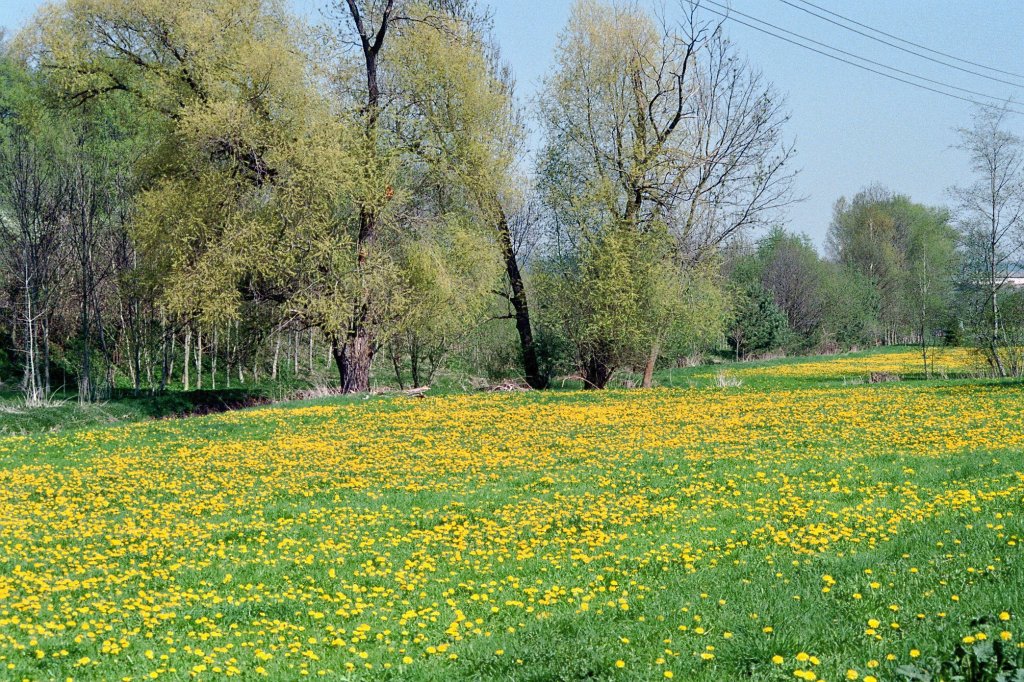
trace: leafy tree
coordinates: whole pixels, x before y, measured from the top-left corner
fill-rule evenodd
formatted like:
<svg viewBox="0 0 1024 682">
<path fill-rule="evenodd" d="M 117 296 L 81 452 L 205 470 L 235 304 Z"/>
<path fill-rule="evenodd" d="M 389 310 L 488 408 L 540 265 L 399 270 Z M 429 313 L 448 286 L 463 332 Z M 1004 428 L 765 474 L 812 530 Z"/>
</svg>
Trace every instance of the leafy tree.
<svg viewBox="0 0 1024 682">
<path fill-rule="evenodd" d="M 878 337 L 880 332 L 878 318 L 878 292 L 873 281 L 862 273 L 848 266 L 826 262 L 828 274 L 823 281 L 823 294 L 822 345 L 828 349 L 834 344 L 847 347 L 873 343 Z"/>
<path fill-rule="evenodd" d="M 538 275 L 538 290 L 545 305 L 542 312 L 548 325 L 559 328 L 572 345 L 586 388 L 605 388 L 615 369 L 640 358 L 648 346 L 653 318 L 658 312 L 656 294 L 664 276 L 660 269 L 645 265 L 653 249 L 665 246 L 620 224 L 588 236 L 579 251 L 571 254 L 572 260 L 548 261 L 541 265 Z"/>
<path fill-rule="evenodd" d="M 684 112 L 686 71 L 699 37 L 686 43 L 661 35 L 650 18 L 638 10 L 590 2 L 577 2 L 561 39 L 555 72 L 548 78 L 541 102 L 541 114 L 547 137 L 541 160 L 541 192 L 552 215 L 550 244 L 542 293 L 549 315 L 557 310 L 558 321 L 576 348 L 578 364 L 588 388 L 603 388 L 616 367 L 636 359 L 652 339 L 648 325 L 654 311 L 652 296 L 664 260 L 670 256 L 664 224 L 659 219 L 656 199 L 669 200 L 683 180 L 680 173 L 663 174 L 659 164 L 672 164 L 680 155 L 676 142 Z"/>
<path fill-rule="evenodd" d="M 416 115 L 402 123 L 403 144 L 414 153 L 424 172 L 420 182 L 429 186 L 438 208 L 462 220 L 464 236 L 476 230 L 477 245 L 465 244 L 466 254 L 476 257 L 476 270 L 467 271 L 461 287 L 449 288 L 450 298 L 443 302 L 427 294 L 426 299 L 438 302 L 422 318 L 422 325 L 413 324 L 405 331 L 409 347 L 424 345 L 419 338 L 428 330 L 436 331 L 439 320 L 449 319 L 447 339 L 463 336 L 480 321 L 488 292 L 497 291 L 513 309 L 525 376 L 533 388 L 543 388 L 547 379 L 539 373 L 524 282 L 520 272 L 506 205 L 516 200 L 514 165 L 524 130 L 512 105 L 510 74 L 496 66 L 496 56 L 477 15 L 467 6 L 449 10 L 448 19 L 433 12 L 428 20 L 403 24 L 393 54 L 395 85 L 414 104 Z M 503 260 L 507 290 L 499 291 L 497 272 L 487 269 Z M 496 246 L 502 259 L 494 259 Z"/>
<path fill-rule="evenodd" d="M 714 256 L 716 248 L 785 202 L 788 189 L 783 168 L 791 153 L 779 144 L 781 114 L 777 100 L 755 71 L 740 62 L 719 30 L 696 19 L 696 8 L 678 28 L 660 24 L 634 6 L 578 1 L 558 45 L 557 68 L 546 82 L 539 109 L 547 140 L 540 159 L 540 189 L 549 213 L 549 262 L 559 268 L 566 284 L 548 292 L 572 293 L 577 306 L 563 309 L 610 316 L 613 321 L 570 319 L 565 325 L 610 333 L 601 343 L 593 339 L 578 347 L 580 367 L 588 386 L 602 387 L 614 365 L 646 359 L 645 377 L 650 377 L 664 341 L 663 328 L 644 327 L 664 319 L 664 310 L 678 310 L 677 302 L 659 302 L 646 297 L 652 293 L 680 295 L 686 286 L 656 286 L 669 271 L 686 283 L 686 269 Z M 617 263 L 617 256 L 599 253 L 600 248 L 620 249 L 626 240 L 645 247 L 637 262 Z M 603 273 L 584 263 L 585 258 L 597 259 L 610 268 Z M 579 298 L 603 296 L 618 296 L 618 300 L 583 302 Z M 626 282 L 603 283 L 600 278 L 624 277 Z M 622 312 L 613 306 L 629 301 L 632 307 Z"/>
<path fill-rule="evenodd" d="M 757 282 L 753 282 L 737 291 L 734 300 L 735 311 L 727 339 L 737 359 L 756 353 L 773 350 L 783 345 L 788 329 L 786 316 L 775 304 L 770 293 Z"/>
<path fill-rule="evenodd" d="M 874 290 L 879 340 L 889 344 L 918 338 L 921 330 L 919 301 L 924 263 L 928 264 L 927 280 L 933 293 L 939 291 L 939 282 L 951 279 L 955 262 L 953 256 L 954 249 L 946 211 L 917 204 L 905 197 L 876 186 L 858 193 L 852 200 L 840 199 L 836 204 L 827 242 L 830 252 L 837 263 L 862 275 Z"/>
<path fill-rule="evenodd" d="M 923 211 L 918 207 L 919 219 L 912 222 L 906 249 L 907 270 L 905 292 L 908 307 L 913 311 L 913 318 L 917 328 L 925 375 L 930 377 L 929 344 L 937 341 L 935 326 L 945 326 L 952 305 L 954 276 L 958 265 L 958 256 L 956 252 L 957 238 L 955 230 L 949 223 L 948 213 L 941 211 Z"/>
<path fill-rule="evenodd" d="M 882 328 L 884 341 L 895 344 L 899 328 L 904 320 L 900 290 L 900 279 L 905 271 L 904 255 L 900 247 L 901 236 L 897 216 L 896 202 L 904 200 L 895 198 L 885 188 L 873 187 L 859 193 L 849 202 L 843 197 L 835 204 L 833 221 L 829 228 L 827 244 L 835 260 L 842 265 L 862 273 L 872 285 L 876 292 L 878 325 Z"/>
<path fill-rule="evenodd" d="M 654 339 L 644 373 L 642 386 L 651 387 L 656 358 L 660 355 L 677 358 L 720 345 L 727 329 L 732 304 L 719 272 L 720 264 L 712 260 L 683 269 L 663 265 L 655 275 L 651 328 L 654 332 Z"/>
<path fill-rule="evenodd" d="M 98 3 L 91 0 L 71 0 L 53 9 L 41 29 L 43 54 L 73 103 L 127 91 L 163 118 L 164 142 L 148 161 L 156 178 L 140 201 L 135 233 L 154 281 L 160 281 L 169 310 L 202 326 L 223 326 L 255 307 L 273 307 L 279 316 L 319 328 L 328 339 L 344 391 L 366 391 L 376 351 L 417 323 L 432 322 L 423 332 L 437 341 L 441 313 L 456 327 L 480 312 L 479 292 L 491 290 L 497 257 L 492 222 L 485 221 L 467 178 L 483 183 L 497 150 L 505 150 L 494 123 L 507 112 L 506 93 L 486 79 L 480 84 L 483 45 L 458 18 L 422 14 L 429 7 L 403 6 L 402 31 L 394 26 L 396 6 L 347 5 L 346 13 L 361 48 L 358 61 L 342 53 L 332 74 L 324 73 L 322 57 L 302 42 L 303 27 L 271 0 L 203 1 L 187 9 L 168 1 Z M 446 107 L 443 95 L 464 94 L 456 107 Z"/>
</svg>

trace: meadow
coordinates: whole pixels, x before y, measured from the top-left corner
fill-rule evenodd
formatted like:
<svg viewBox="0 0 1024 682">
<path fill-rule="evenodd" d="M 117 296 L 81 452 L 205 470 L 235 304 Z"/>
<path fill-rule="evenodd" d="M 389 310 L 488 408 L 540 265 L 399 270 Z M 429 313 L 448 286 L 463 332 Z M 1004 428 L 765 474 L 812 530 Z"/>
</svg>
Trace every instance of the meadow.
<svg viewBox="0 0 1024 682">
<path fill-rule="evenodd" d="M 1024 384 L 973 379 L 866 384 L 850 380 L 904 361 L 892 353 L 738 367 L 743 386 L 717 387 L 704 367 L 664 377 L 682 386 L 641 391 L 448 394 L 422 399 L 379 397 L 281 405 L 192 418 L 3 437 L 0 442 L 0 675 L 6 679 L 143 680 L 265 679 L 480 680 L 896 680 L 898 668 L 950 657 L 955 647 L 997 642 L 1011 650 L 1024 640 L 1024 566 L 1019 551 L 1024 529 Z M 969 371 L 973 358 L 950 355 L 948 372 Z"/>
</svg>

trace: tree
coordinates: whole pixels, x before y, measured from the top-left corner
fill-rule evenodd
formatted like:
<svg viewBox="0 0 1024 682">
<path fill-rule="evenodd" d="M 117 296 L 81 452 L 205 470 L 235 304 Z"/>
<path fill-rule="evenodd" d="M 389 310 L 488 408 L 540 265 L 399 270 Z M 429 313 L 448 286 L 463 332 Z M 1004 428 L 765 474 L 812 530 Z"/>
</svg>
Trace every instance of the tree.
<svg viewBox="0 0 1024 682">
<path fill-rule="evenodd" d="M 547 80 L 540 107 L 546 138 L 540 166 L 541 193 L 550 212 L 549 261 L 561 264 L 567 287 L 578 297 L 615 292 L 616 286 L 597 286 L 595 277 L 612 277 L 611 271 L 601 274 L 581 261 L 599 256 L 600 245 L 623 245 L 625 230 L 635 233 L 629 240 L 645 246 L 637 261 L 617 266 L 638 289 L 624 299 L 636 299 L 639 307 L 615 313 L 619 324 L 637 330 L 656 318 L 656 301 L 635 297 L 642 292 L 672 291 L 652 285 L 668 267 L 680 274 L 714 254 L 719 245 L 752 226 L 787 200 L 788 188 L 783 169 L 791 151 L 780 147 L 780 123 L 784 120 L 773 92 L 749 66 L 739 60 L 718 28 L 700 22 L 693 7 L 681 27 L 660 25 L 634 6 L 577 2 L 560 42 L 556 71 Z M 587 344 L 580 361 L 586 384 L 599 387 L 615 365 L 634 360 L 635 349 L 620 339 Z M 643 334 L 645 376 L 651 376 L 662 339 L 659 330 L 647 329 Z M 613 309 L 596 301 L 579 308 L 597 314 Z M 585 326 L 592 330 L 613 327 L 595 319 Z M 584 321 L 570 320 L 577 329 Z"/>
<path fill-rule="evenodd" d="M 2 253 L 6 276 L 15 290 L 13 329 L 21 341 L 23 375 L 22 386 L 28 404 L 37 404 L 45 398 L 50 389 L 49 374 L 49 333 L 63 274 L 67 265 L 65 251 L 61 249 L 64 211 L 69 192 L 68 178 L 59 162 L 64 153 L 59 122 L 51 117 L 30 74 L 5 56 L 0 63 L 0 223 L 3 248 Z"/>
<path fill-rule="evenodd" d="M 485 35 L 486 19 L 477 13 L 472 3 L 447 0 L 421 4 L 401 3 L 360 3 L 348 0 L 343 9 L 357 34 L 364 65 L 367 101 L 362 113 L 366 139 L 363 168 L 376 174 L 386 158 L 401 164 L 409 161 L 409 172 L 396 174 L 381 187 L 381 177 L 366 183 L 371 192 L 382 191 L 387 194 L 404 182 L 409 198 L 415 196 L 417 218 L 463 225 L 465 237 L 473 232 L 476 246 L 463 243 L 483 258 L 454 260 L 475 263 L 482 269 L 471 274 L 470 281 L 491 290 L 498 288 L 486 271 L 494 242 L 505 265 L 527 377 L 536 388 L 545 384 L 537 368 L 524 285 L 512 247 L 503 199 L 509 192 L 509 173 L 521 132 L 511 105 L 510 77 L 497 68 Z M 377 329 L 364 323 L 374 306 L 372 293 L 365 295 L 352 316 L 343 357 L 363 357 L 363 345 L 371 354 L 393 332 L 386 327 L 406 327 L 412 317 L 406 314 Z M 357 197 L 360 229 L 355 243 L 360 254 L 356 270 L 370 268 L 373 255 L 379 219 L 371 204 Z M 477 294 L 485 289 L 469 285 L 458 291 L 459 303 L 473 302 L 471 317 L 477 317 L 482 309 Z M 405 224 L 407 240 L 419 243 L 412 217 L 395 212 L 398 224 Z M 380 98 L 380 74 L 388 74 L 387 102 Z M 434 308 L 432 318 L 459 308 L 450 304 Z M 422 215 L 427 207 L 433 216 Z"/>
<path fill-rule="evenodd" d="M 364 284 L 356 294 L 349 319 L 343 330 L 331 334 L 332 349 L 339 371 L 342 390 L 347 393 L 369 390 L 370 368 L 379 342 L 374 327 L 374 319 L 378 302 L 372 287 L 365 285 L 371 278 L 375 246 L 378 239 L 378 226 L 392 184 L 388 180 L 389 173 L 380 174 L 381 168 L 388 168 L 385 150 L 380 149 L 381 88 L 379 75 L 381 52 L 395 13 L 395 0 L 386 0 L 375 18 L 370 16 L 374 2 L 362 7 L 356 0 L 347 0 L 347 7 L 358 38 L 359 48 L 363 56 L 365 83 L 365 104 L 361 113 L 364 138 L 359 148 L 363 153 L 363 182 L 355 197 L 358 214 L 358 229 L 355 236 L 356 277 Z"/>
<path fill-rule="evenodd" d="M 652 385 L 656 359 L 660 355 L 676 358 L 717 346 L 725 335 L 732 310 L 726 287 L 720 282 L 719 262 L 709 261 L 685 268 L 665 267 L 664 262 L 654 276 L 653 306 L 650 327 L 654 332 L 654 338 L 644 370 L 642 386 L 649 389 Z"/>
<path fill-rule="evenodd" d="M 127 231 L 138 181 L 138 157 L 147 140 L 147 121 L 134 100 L 120 92 L 101 99 L 88 98 L 69 108 L 59 95 L 54 73 L 39 67 L 32 34 L 21 36 L 5 60 L 5 74 L 9 79 L 4 106 L 7 136 L 7 178 L 19 186 L 10 185 L 9 205 L 24 201 L 33 183 L 38 196 L 44 174 L 54 188 L 44 224 L 36 230 L 47 232 L 45 253 L 34 263 L 53 270 L 42 290 L 49 300 L 33 325 L 39 334 L 40 358 L 27 348 L 28 366 L 38 363 L 41 385 L 50 391 L 50 369 L 56 356 L 51 353 L 51 328 L 66 334 L 53 350 L 61 351 L 62 368 L 75 374 L 81 402 L 109 395 L 115 385 L 119 354 L 132 356 L 135 362 L 125 363 L 137 391 L 140 387 L 144 320 L 142 312 L 151 300 L 134 286 L 131 297 L 126 290 L 138 260 Z M 26 181 L 32 173 L 38 178 L 35 183 Z M 73 339 L 66 335 L 75 328 Z M 22 239 L 29 237 L 22 227 Z"/>
<path fill-rule="evenodd" d="M 907 242 L 906 258 L 908 269 L 906 276 L 906 293 L 908 306 L 912 309 L 918 333 L 925 376 L 930 378 L 929 344 L 934 342 L 934 324 L 945 319 L 951 307 L 953 284 L 957 263 L 956 245 L 957 241 L 956 231 L 949 223 L 948 215 L 945 211 L 919 210 L 919 219 L 912 222 Z"/>
<path fill-rule="evenodd" d="M 735 312 L 728 336 L 728 342 L 738 360 L 752 353 L 774 350 L 783 344 L 788 327 L 785 314 L 775 305 L 770 294 L 756 281 L 739 289 L 735 296 Z"/>
<path fill-rule="evenodd" d="M 884 188 L 876 186 L 858 193 L 849 203 L 844 196 L 835 203 L 833 220 L 827 234 L 827 246 L 835 261 L 864 275 L 876 290 L 879 308 L 875 313 L 882 330 L 883 341 L 894 344 L 903 318 L 901 308 L 903 300 L 900 294 L 899 278 L 906 269 L 900 244 L 901 237 L 894 206 L 896 198 Z"/>
<path fill-rule="evenodd" d="M 358 61 L 344 53 L 331 60 L 302 41 L 302 27 L 272 0 L 203 1 L 186 10 L 169 1 L 99 3 L 92 0 L 73 0 L 53 10 L 40 27 L 41 58 L 62 86 L 66 100 L 75 104 L 127 94 L 159 118 L 162 141 L 142 164 L 153 173 L 132 227 L 150 280 L 158 283 L 166 309 L 200 340 L 246 316 L 262 317 L 273 310 L 274 327 L 318 327 L 329 341 L 344 392 L 367 390 L 374 354 L 418 320 L 436 322 L 438 312 L 463 311 L 453 317 L 464 325 L 480 308 L 472 292 L 493 289 L 494 217 L 474 204 L 476 188 L 464 182 L 501 163 L 488 156 L 502 147 L 496 135 L 480 138 L 508 108 L 502 92 L 493 91 L 491 78 L 470 99 L 477 104 L 443 109 L 445 88 L 477 84 L 451 70 L 437 70 L 442 51 L 455 69 L 479 68 L 482 44 L 454 13 L 416 5 L 346 3 L 343 9 L 358 39 Z M 201 373 L 204 345 L 197 345 L 196 369 Z M 435 324 L 423 333 L 446 339 Z"/>
<path fill-rule="evenodd" d="M 503 209 L 499 212 L 498 233 L 500 246 L 505 264 L 509 292 L 502 295 L 512 306 L 519 343 L 520 357 L 526 381 L 531 388 L 542 389 L 548 387 L 549 377 L 542 366 L 538 344 L 535 339 L 525 279 L 522 268 L 536 245 L 536 229 L 540 219 L 540 209 L 531 195 L 520 200 L 518 209 L 509 216 Z"/>
<path fill-rule="evenodd" d="M 653 274 L 656 259 L 669 257 L 659 203 L 671 201 L 684 177 L 677 169 L 683 156 L 676 133 L 684 117 L 691 86 L 686 76 L 701 35 L 685 41 L 670 33 L 660 32 L 650 18 L 636 9 L 578 1 L 560 41 L 557 70 L 547 79 L 540 107 L 547 140 L 541 156 L 541 193 L 551 214 L 545 285 L 541 290 L 549 312 L 559 310 L 562 324 L 577 350 L 578 362 L 587 388 L 603 388 L 616 367 L 641 353 L 652 308 Z"/>
<path fill-rule="evenodd" d="M 255 276 L 242 279 L 243 267 L 276 233 L 256 229 L 255 214 L 269 215 L 267 190 L 276 176 L 274 134 L 286 131 L 284 111 L 301 119 L 299 101 L 306 79 L 287 18 L 268 3 L 244 0 L 222 3 L 199 3 L 189 8 L 158 0 L 145 3 L 73 0 L 45 8 L 18 40 L 59 95 L 65 118 L 85 121 L 75 143 L 79 145 L 75 220 L 78 236 L 74 248 L 80 265 L 82 385 L 88 396 L 93 336 L 106 362 L 106 386 L 113 385 L 114 357 L 123 345 L 134 360 L 127 367 L 137 391 L 141 380 L 142 340 L 156 327 L 163 356 L 160 386 L 166 385 L 171 360 L 168 345 L 174 330 L 199 317 L 201 324 L 230 317 L 243 299 L 260 298 L 269 260 Z M 103 304 L 115 305 L 120 338 L 107 338 Z M 289 138 L 293 149 L 310 138 L 297 133 Z M 133 142 L 140 124 L 147 140 L 136 146 Z M 145 303 L 136 296 L 143 292 L 161 305 Z M 149 320 L 140 319 L 145 306 Z"/>
<path fill-rule="evenodd" d="M 766 226 L 778 216 L 778 211 L 793 202 L 792 182 L 797 172 L 791 169 L 796 147 L 783 141 L 783 129 L 790 116 L 785 109 L 785 100 L 757 68 L 744 59 L 719 26 L 701 24 L 698 19 L 699 3 L 687 0 L 688 22 L 680 29 L 685 36 L 705 38 L 695 46 L 688 108 L 682 122 L 689 162 L 679 168 L 684 174 L 670 224 L 679 249 L 688 260 L 695 262 L 714 255 L 719 247 L 753 228 Z"/>
<path fill-rule="evenodd" d="M 856 194 L 851 201 L 841 198 L 835 205 L 833 220 L 828 232 L 827 243 L 833 259 L 843 267 L 859 273 L 876 290 L 871 299 L 877 302 L 875 314 L 879 329 L 878 340 L 890 344 L 920 339 L 920 292 L 923 282 L 935 292 L 949 288 L 938 286 L 940 281 L 951 281 L 954 250 L 950 237 L 949 217 L 945 210 L 927 207 L 911 201 L 909 197 L 894 194 L 878 185 Z M 928 262 L 931 272 L 922 281 L 922 259 Z"/>
<path fill-rule="evenodd" d="M 127 321 L 129 316 L 137 318 L 142 298 L 129 299 L 126 288 L 135 268 L 135 251 L 128 234 L 133 213 L 139 156 L 148 141 L 144 117 L 139 116 L 133 102 L 122 96 L 84 103 L 74 109 L 60 112 L 66 129 L 65 151 L 61 162 L 68 179 L 68 194 L 65 207 L 67 240 L 75 265 L 73 278 L 78 306 L 78 334 L 79 354 L 78 379 L 79 401 L 86 402 L 110 396 L 116 382 L 116 356 L 123 345 L 135 345 L 136 361 L 139 353 L 138 337 L 140 320 Z M 129 363 L 129 372 L 138 391 L 140 368 Z M 115 301 L 122 307 L 118 315 L 104 305 Z M 102 372 L 94 372 L 94 359 L 102 362 Z"/>
<path fill-rule="evenodd" d="M 540 372 L 525 285 L 520 265 L 522 227 L 531 221 L 528 201 L 519 197 L 513 168 L 523 135 L 523 126 L 513 106 L 511 75 L 507 68 L 498 67 L 498 51 L 488 42 L 486 20 L 473 12 L 471 7 L 461 6 L 456 10 L 449 9 L 449 17 L 430 15 L 429 20 L 403 24 L 401 39 L 395 46 L 396 86 L 414 103 L 419 114 L 403 126 L 406 147 L 414 150 L 430 170 L 427 176 L 443 188 L 449 199 L 461 200 L 464 213 L 474 221 L 493 225 L 497 246 L 504 264 L 506 287 L 497 293 L 508 303 L 516 326 L 524 375 L 531 388 L 545 388 L 548 378 Z M 522 206 L 510 214 L 508 206 Z"/>
<path fill-rule="evenodd" d="M 655 318 L 667 302 L 657 299 L 657 293 L 668 293 L 662 268 L 670 266 L 668 258 L 657 259 L 659 268 L 641 265 L 651 258 L 652 250 L 667 248 L 664 241 L 650 238 L 617 224 L 589 236 L 579 250 L 561 260 L 549 259 L 538 265 L 537 288 L 543 302 L 542 315 L 546 324 L 559 329 L 573 347 L 585 389 L 600 389 L 606 386 L 616 368 L 640 359 L 649 344 Z"/>
<path fill-rule="evenodd" d="M 971 184 L 954 188 L 952 192 L 958 204 L 958 226 L 965 239 L 980 245 L 980 262 L 975 263 L 974 269 L 986 298 L 987 336 L 984 345 L 999 376 L 1006 376 L 1007 372 L 1003 358 L 1006 342 L 1001 331 L 1002 325 L 999 297 L 1012 268 L 1018 265 L 1024 233 L 1024 139 L 1006 129 L 1007 108 L 984 107 L 976 110 L 972 127 L 958 129 L 960 140 L 959 148 L 967 153 L 976 179 Z"/>
<path fill-rule="evenodd" d="M 878 310 L 879 306 L 877 290 L 871 280 L 858 270 L 840 263 L 825 261 L 827 275 L 823 281 L 822 345 L 826 349 L 832 349 L 838 346 L 854 347 L 875 342 L 879 335 Z"/>
<path fill-rule="evenodd" d="M 760 266 L 760 283 L 771 296 L 776 306 L 786 315 L 789 329 L 798 334 L 804 343 L 810 343 L 820 331 L 823 320 L 824 298 L 823 288 L 826 271 L 817 252 L 807 237 L 789 234 L 780 228 L 774 228 L 759 244 L 757 256 Z"/>
</svg>

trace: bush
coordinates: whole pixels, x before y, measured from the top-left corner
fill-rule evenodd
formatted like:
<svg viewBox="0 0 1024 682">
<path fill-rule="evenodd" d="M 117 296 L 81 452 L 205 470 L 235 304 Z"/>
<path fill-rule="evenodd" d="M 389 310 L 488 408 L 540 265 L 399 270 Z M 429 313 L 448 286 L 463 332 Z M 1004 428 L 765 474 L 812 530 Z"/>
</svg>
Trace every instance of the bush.
<svg viewBox="0 0 1024 682">
<path fill-rule="evenodd" d="M 775 304 L 770 294 L 759 283 L 750 283 L 739 292 L 734 320 L 728 335 L 729 345 L 737 357 L 742 357 L 755 353 L 773 350 L 783 346 L 787 340 L 789 331 L 786 316 Z"/>
</svg>

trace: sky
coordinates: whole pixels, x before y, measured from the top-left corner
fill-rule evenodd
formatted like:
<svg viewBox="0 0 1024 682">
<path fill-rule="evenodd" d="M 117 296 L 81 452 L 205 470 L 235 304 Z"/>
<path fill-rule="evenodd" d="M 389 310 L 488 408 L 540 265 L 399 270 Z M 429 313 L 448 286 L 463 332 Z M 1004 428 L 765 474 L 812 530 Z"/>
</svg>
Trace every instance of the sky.
<svg viewBox="0 0 1024 682">
<path fill-rule="evenodd" d="M 956 147 L 956 127 L 969 125 L 974 105 L 903 84 L 822 56 L 728 20 L 724 28 L 741 53 L 786 97 L 791 117 L 784 130 L 797 149 L 795 194 L 804 200 L 789 207 L 779 221 L 790 230 L 809 235 L 819 246 L 823 245 L 835 201 L 876 183 L 928 205 L 949 205 L 949 187 L 970 181 L 969 160 Z M 997 69 L 1024 75 L 1024 0 L 812 0 L 815 5 L 920 45 Z M 787 5 L 785 0 L 715 0 L 731 8 L 793 32 L 879 62 L 950 85 L 1022 103 L 1017 108 L 1024 111 L 1024 77 L 1007 76 L 925 52 L 934 58 L 1021 85 L 1017 87 L 953 69 L 900 51 L 848 31 Z M 572 0 L 483 0 L 493 11 L 496 38 L 517 79 L 519 97 L 527 112 L 553 63 L 559 35 L 569 16 Z M 0 25 L 17 30 L 41 3 L 37 0 L 0 0 Z M 679 0 L 636 0 L 642 6 L 664 11 L 669 20 L 680 15 Z M 1024 136 L 1024 115 L 1011 115 L 1008 126 Z M 319 0 L 291 0 L 296 8 L 309 12 Z M 733 18 L 752 23 L 749 19 L 733 13 Z M 535 147 L 540 139 L 534 134 L 530 141 Z M 961 97 L 984 99 L 960 92 Z M 707 11 L 708 20 L 719 19 Z M 707 10 L 719 8 L 706 2 Z"/>
</svg>

